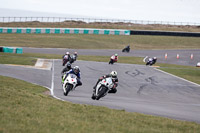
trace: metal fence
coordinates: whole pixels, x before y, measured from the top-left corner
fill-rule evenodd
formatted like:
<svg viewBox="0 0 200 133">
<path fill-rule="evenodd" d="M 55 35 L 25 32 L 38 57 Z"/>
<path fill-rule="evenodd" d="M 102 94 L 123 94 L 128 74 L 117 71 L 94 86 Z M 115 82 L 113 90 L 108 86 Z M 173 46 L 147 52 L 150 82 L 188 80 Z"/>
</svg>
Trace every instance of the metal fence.
<svg viewBox="0 0 200 133">
<path fill-rule="evenodd" d="M 34 21 L 43 22 L 57 22 L 74 21 L 80 21 L 88 23 L 98 22 L 111 23 L 122 23 L 139 24 L 154 24 L 171 25 L 187 25 L 196 26 L 200 26 L 200 23 L 186 22 L 179 22 L 161 21 L 157 21 L 139 20 L 131 20 L 113 19 L 106 19 L 88 18 L 76 18 L 58 17 L 0 17 L 0 22 L 6 23 L 13 22 L 30 22 Z"/>
</svg>

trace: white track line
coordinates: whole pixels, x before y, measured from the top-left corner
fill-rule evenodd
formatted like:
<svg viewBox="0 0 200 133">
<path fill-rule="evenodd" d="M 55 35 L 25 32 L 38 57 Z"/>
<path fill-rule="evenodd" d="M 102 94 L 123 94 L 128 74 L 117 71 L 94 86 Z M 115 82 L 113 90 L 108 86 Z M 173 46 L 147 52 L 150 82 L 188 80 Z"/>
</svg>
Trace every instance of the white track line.
<svg viewBox="0 0 200 133">
<path fill-rule="evenodd" d="M 156 69 L 154 70 L 157 70 L 161 72 L 172 76 L 180 79 L 190 83 L 192 84 L 200 87 L 200 85 L 191 81 L 185 79 L 174 75 L 166 72 L 159 69 L 154 68 Z"/>
<path fill-rule="evenodd" d="M 53 58 L 52 69 L 52 78 L 51 87 L 50 92 L 51 90 L 51 95 L 55 98 L 59 100 L 66 101 L 64 100 L 59 98 L 54 95 L 54 60 Z"/>
<path fill-rule="evenodd" d="M 54 61 L 53 59 L 52 68 L 52 75 L 51 88 L 51 95 L 54 96 L 54 91 L 53 93 L 54 87 Z"/>
</svg>

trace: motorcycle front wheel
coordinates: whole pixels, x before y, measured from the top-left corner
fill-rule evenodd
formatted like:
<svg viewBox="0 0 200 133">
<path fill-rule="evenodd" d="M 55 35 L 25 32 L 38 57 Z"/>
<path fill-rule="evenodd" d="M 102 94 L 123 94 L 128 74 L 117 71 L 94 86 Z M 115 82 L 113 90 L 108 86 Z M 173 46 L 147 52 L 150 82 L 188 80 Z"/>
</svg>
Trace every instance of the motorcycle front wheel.
<svg viewBox="0 0 200 133">
<path fill-rule="evenodd" d="M 103 86 L 104 87 L 101 86 L 98 91 L 98 95 L 96 96 L 96 100 L 98 100 L 104 96 L 105 96 L 106 92 L 107 92 L 107 88 Z"/>
<path fill-rule="evenodd" d="M 67 92 L 63 94 L 66 96 L 67 96 L 70 90 L 72 90 L 73 85 L 69 84 L 66 84 L 65 89 L 66 91 Z"/>
</svg>

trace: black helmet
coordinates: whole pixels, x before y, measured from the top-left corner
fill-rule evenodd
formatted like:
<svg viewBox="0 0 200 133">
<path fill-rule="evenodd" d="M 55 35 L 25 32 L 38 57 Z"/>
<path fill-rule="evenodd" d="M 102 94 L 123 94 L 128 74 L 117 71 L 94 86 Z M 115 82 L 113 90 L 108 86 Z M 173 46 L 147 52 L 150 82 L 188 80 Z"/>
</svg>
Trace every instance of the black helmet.
<svg viewBox="0 0 200 133">
<path fill-rule="evenodd" d="M 78 66 L 75 66 L 73 69 L 74 73 L 77 74 L 81 71 L 80 70 Z"/>
<path fill-rule="evenodd" d="M 68 61 L 67 66 L 69 68 L 71 68 L 71 65 Z"/>
</svg>

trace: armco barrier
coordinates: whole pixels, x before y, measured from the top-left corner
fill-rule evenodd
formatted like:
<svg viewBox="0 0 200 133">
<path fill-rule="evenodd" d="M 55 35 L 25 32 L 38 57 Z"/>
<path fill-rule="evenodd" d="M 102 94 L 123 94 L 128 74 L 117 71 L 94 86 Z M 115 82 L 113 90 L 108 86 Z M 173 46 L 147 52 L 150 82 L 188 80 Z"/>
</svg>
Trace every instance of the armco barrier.
<svg viewBox="0 0 200 133">
<path fill-rule="evenodd" d="M 130 35 L 150 35 L 165 36 L 179 36 L 194 37 L 200 37 L 200 33 L 196 32 L 197 33 L 191 32 L 176 32 L 162 31 L 144 31 L 132 30 L 131 32 L 130 30 Z"/>
<path fill-rule="evenodd" d="M 130 30 L 113 29 L 98 29 L 82 28 L 18 28 L 4 27 L 0 27 L 0 33 L 15 33 L 20 34 L 24 33 L 29 34 L 33 33 L 38 34 L 44 33 L 47 34 L 94 34 L 101 35 L 99 34 L 110 35 L 130 35 Z"/>
</svg>

